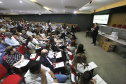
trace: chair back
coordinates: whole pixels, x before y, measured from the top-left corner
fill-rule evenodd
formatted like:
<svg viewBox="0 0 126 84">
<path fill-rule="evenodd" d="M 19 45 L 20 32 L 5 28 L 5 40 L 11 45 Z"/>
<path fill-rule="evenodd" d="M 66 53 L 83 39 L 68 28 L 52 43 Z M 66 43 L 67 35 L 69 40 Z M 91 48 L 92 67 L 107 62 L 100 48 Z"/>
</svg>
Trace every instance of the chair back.
<svg viewBox="0 0 126 84">
<path fill-rule="evenodd" d="M 7 69 L 1 64 L 0 65 L 0 80 L 4 78 L 7 73 Z"/>
</svg>

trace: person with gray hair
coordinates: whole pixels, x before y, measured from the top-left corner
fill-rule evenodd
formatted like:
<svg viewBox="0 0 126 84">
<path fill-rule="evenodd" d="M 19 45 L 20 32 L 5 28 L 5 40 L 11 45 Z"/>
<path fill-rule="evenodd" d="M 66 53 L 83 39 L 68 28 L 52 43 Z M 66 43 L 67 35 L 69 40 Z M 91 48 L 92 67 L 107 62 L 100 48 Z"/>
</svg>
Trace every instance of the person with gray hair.
<svg viewBox="0 0 126 84">
<path fill-rule="evenodd" d="M 12 33 L 8 32 L 6 32 L 6 34 L 5 43 L 11 46 L 19 46 L 20 45 L 18 41 L 12 36 Z"/>
</svg>

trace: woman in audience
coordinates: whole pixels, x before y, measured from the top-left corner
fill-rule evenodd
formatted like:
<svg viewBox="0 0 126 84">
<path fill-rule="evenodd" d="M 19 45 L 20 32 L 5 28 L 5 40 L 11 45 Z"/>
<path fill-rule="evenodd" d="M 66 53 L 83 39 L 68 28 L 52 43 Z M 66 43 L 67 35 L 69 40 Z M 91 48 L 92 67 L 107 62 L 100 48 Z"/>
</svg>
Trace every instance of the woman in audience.
<svg viewBox="0 0 126 84">
<path fill-rule="evenodd" d="M 40 46 L 34 43 L 33 42 L 33 38 L 30 36 L 29 36 L 26 42 L 27 47 L 29 48 L 29 52 L 32 53 L 34 53 L 34 49 L 36 52 L 41 52 L 42 48 L 40 48 Z"/>
<path fill-rule="evenodd" d="M 22 30 L 22 37 L 26 39 L 28 38 L 28 35 L 27 35 L 25 30 Z"/>
<path fill-rule="evenodd" d="M 79 44 L 76 51 L 75 52 L 76 54 L 81 53 L 86 53 L 84 52 L 85 50 L 83 44 Z"/>
<path fill-rule="evenodd" d="M 83 54 L 76 54 L 74 57 L 74 58 L 72 63 L 74 67 L 77 71 L 77 73 L 80 72 L 78 73 L 83 73 L 89 69 L 85 66 L 87 66 L 87 57 Z"/>
<path fill-rule="evenodd" d="M 80 78 L 78 82 L 78 84 L 96 84 L 96 80 L 92 79 L 92 73 L 89 71 L 87 71 L 83 73 Z"/>
<path fill-rule="evenodd" d="M 72 40 L 70 46 L 68 47 L 71 51 L 74 56 L 75 53 L 76 45 L 75 40 Z"/>
<path fill-rule="evenodd" d="M 19 32 L 17 32 L 16 35 L 17 35 L 16 38 L 20 43 L 21 44 L 25 44 L 26 40 L 27 39 L 25 39 L 21 36 Z"/>
<path fill-rule="evenodd" d="M 24 60 L 24 55 L 21 54 L 17 51 L 15 50 L 17 49 L 12 46 L 8 46 L 5 50 L 8 55 L 6 59 L 6 61 L 10 66 L 14 66 L 14 67 L 20 63 Z"/>
</svg>

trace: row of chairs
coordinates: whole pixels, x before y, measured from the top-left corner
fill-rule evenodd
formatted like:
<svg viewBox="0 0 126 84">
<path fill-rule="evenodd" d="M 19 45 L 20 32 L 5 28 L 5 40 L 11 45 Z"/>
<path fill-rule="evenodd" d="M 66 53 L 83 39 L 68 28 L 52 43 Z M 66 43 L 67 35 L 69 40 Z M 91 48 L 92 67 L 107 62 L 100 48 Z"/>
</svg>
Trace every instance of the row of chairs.
<svg viewBox="0 0 126 84">
<path fill-rule="evenodd" d="M 118 24 L 113 24 L 112 27 L 114 27 L 126 29 L 126 25 L 119 24 L 117 25 Z"/>
</svg>

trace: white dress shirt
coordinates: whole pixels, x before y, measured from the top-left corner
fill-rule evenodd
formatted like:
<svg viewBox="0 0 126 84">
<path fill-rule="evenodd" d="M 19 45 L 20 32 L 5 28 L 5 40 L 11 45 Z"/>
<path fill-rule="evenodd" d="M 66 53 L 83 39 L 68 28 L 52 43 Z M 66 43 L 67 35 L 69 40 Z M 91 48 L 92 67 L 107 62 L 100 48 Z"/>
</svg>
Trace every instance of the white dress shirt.
<svg viewBox="0 0 126 84">
<path fill-rule="evenodd" d="M 37 45 L 38 44 L 39 44 L 38 40 L 34 38 L 33 38 L 32 42 Z"/>
<path fill-rule="evenodd" d="M 13 37 L 10 38 L 6 37 L 5 39 L 5 43 L 10 45 L 11 46 L 15 46 L 19 45 L 19 42 Z"/>
<path fill-rule="evenodd" d="M 41 76 L 42 78 L 41 74 L 32 74 L 30 71 L 29 69 L 25 75 L 25 80 L 26 84 L 42 84 L 42 83 Z M 54 81 L 50 74 L 49 73 L 50 69 L 42 65 L 41 64 L 41 68 L 46 70 L 46 74 L 47 84 L 53 84 L 54 82 Z"/>
<path fill-rule="evenodd" d="M 32 36 L 34 34 L 30 31 L 26 31 L 28 32 L 26 33 L 28 36 Z"/>
</svg>

